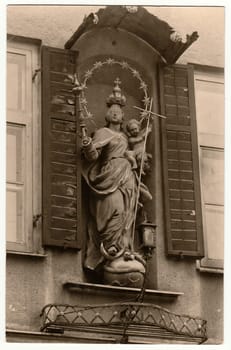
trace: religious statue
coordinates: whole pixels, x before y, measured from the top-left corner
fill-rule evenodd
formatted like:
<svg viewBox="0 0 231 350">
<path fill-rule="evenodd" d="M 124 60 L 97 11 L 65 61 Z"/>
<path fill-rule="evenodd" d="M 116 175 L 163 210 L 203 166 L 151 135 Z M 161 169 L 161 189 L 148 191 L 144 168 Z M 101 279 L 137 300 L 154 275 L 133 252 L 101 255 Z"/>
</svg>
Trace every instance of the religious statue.
<svg viewBox="0 0 231 350">
<path fill-rule="evenodd" d="M 113 93 L 107 98 L 107 105 L 108 109 L 105 117 L 106 123 L 105 127 L 96 130 L 91 138 L 86 134 L 82 140 L 82 151 L 83 155 L 82 168 L 83 175 L 90 191 L 89 202 L 89 216 L 87 225 L 88 237 L 84 266 L 89 270 L 103 273 L 103 283 L 137 287 L 142 285 L 143 277 L 145 270 L 145 262 L 141 254 L 134 251 L 134 237 L 137 208 L 142 207 L 144 202 L 151 199 L 152 197 L 147 187 L 139 178 L 130 157 L 129 152 L 135 152 L 134 155 L 139 154 L 133 149 L 129 149 L 130 139 L 123 131 L 124 113 L 122 109 L 126 103 L 126 99 L 119 86 L 120 82 L 117 78 L 114 84 Z M 144 142 L 143 139 L 138 142 Z"/>
</svg>

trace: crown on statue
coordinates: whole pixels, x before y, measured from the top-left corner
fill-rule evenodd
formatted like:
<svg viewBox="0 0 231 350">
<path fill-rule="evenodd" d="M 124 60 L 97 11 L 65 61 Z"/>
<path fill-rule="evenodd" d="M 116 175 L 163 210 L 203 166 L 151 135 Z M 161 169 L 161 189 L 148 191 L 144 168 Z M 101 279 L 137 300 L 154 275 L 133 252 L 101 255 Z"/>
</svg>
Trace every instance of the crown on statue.
<svg viewBox="0 0 231 350">
<path fill-rule="evenodd" d="M 121 107 L 125 106 L 126 100 L 125 96 L 123 95 L 122 95 L 120 87 L 121 82 L 119 78 L 116 78 L 115 82 L 114 80 L 114 84 L 113 93 L 109 95 L 109 96 L 106 101 L 108 107 L 112 106 L 114 104 L 120 105 Z"/>
</svg>

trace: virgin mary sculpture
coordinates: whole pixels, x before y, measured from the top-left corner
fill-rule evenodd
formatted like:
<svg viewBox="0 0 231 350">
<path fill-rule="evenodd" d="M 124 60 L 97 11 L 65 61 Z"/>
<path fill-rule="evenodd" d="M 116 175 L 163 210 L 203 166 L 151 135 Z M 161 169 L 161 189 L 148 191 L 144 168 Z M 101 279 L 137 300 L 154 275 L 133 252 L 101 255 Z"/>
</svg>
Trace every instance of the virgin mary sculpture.
<svg viewBox="0 0 231 350">
<path fill-rule="evenodd" d="M 83 175 L 90 190 L 89 207 L 90 216 L 87 229 L 88 233 L 88 240 L 84 265 L 88 270 L 99 271 L 103 272 L 103 283 L 124 286 L 140 287 L 143 282 L 143 275 L 145 271 L 145 263 L 140 254 L 134 252 L 134 236 L 133 231 L 135 227 L 135 208 L 139 197 L 145 200 L 152 198 L 147 188 L 144 184 L 139 185 L 139 195 L 138 192 L 138 180 L 137 173 L 127 156 L 129 150 L 128 145 L 128 137 L 123 131 L 122 127 L 124 114 L 122 109 L 126 102 L 126 98 L 122 94 L 119 86 L 120 80 L 116 79 L 113 92 L 107 100 L 106 126 L 95 131 L 92 138 L 87 137 L 87 141 L 84 140 L 82 148 L 84 156 L 83 165 Z"/>
</svg>

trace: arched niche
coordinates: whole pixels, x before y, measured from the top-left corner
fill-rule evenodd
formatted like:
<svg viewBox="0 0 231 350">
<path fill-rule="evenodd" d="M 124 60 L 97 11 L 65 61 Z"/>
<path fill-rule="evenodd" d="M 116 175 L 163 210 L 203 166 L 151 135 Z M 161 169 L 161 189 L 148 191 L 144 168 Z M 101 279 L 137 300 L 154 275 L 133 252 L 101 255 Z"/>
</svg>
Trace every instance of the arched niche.
<svg viewBox="0 0 231 350">
<path fill-rule="evenodd" d="M 86 72 L 91 69 L 96 62 L 103 62 L 109 58 L 122 62 L 126 62 L 135 70 L 139 72 L 143 80 L 147 85 L 148 92 L 149 96 L 153 98 L 153 106 L 154 110 L 158 110 L 157 82 L 157 64 L 160 60 L 159 55 L 146 43 L 134 35 L 122 30 L 110 28 L 103 28 L 98 30 L 93 30 L 82 35 L 72 48 L 72 50 L 77 50 L 79 54 L 78 57 L 78 67 L 77 69 L 80 80 L 82 81 Z M 94 115 L 97 126 L 102 126 L 104 122 L 104 118 L 106 109 L 106 99 L 112 90 L 114 80 L 119 77 L 122 83 L 121 88 L 127 99 L 126 107 L 124 107 L 125 119 L 137 118 L 139 114 L 137 110 L 133 108 L 134 105 L 143 107 L 142 101 L 144 97 L 143 91 L 140 87 L 140 82 L 132 74 L 130 70 L 122 68 L 120 65 L 112 64 L 103 67 L 97 70 L 87 82 L 87 88 L 85 93 L 88 103 L 88 108 Z"/>
<path fill-rule="evenodd" d="M 153 110 L 159 113 L 158 88 L 158 64 L 161 60 L 160 55 L 148 44 L 133 34 L 123 30 L 111 28 L 101 28 L 103 29 L 89 31 L 81 36 L 71 49 L 78 51 L 77 71 L 80 82 L 86 82 L 85 96 L 87 100 L 87 110 L 93 114 L 92 120 L 87 122 L 88 133 L 91 134 L 95 128 L 99 128 L 105 125 L 105 117 L 107 109 L 106 103 L 106 99 L 112 92 L 114 80 L 118 77 L 121 81 L 121 89 L 127 100 L 125 107 L 123 107 L 125 115 L 125 127 L 127 121 L 132 118 L 139 119 L 140 112 L 132 106 L 144 108 L 145 106 L 143 101 L 145 96 L 144 89 L 141 88 L 141 82 L 146 83 L 148 97 L 153 98 Z M 153 159 L 150 174 L 146 176 L 145 180 L 154 198 L 146 205 L 149 218 L 154 222 L 155 220 L 155 210 L 156 206 L 155 199 L 155 123 L 154 121 L 152 134 L 149 135 L 147 151 L 153 155 Z M 83 237 L 85 237 L 85 230 L 88 213 L 87 210 L 89 199 L 89 194 L 87 186 L 83 183 L 82 195 L 83 221 Z M 150 287 L 155 288 L 155 270 L 156 266 L 154 253 L 150 266 L 150 270 L 152 275 Z M 116 62 L 126 63 L 130 69 L 124 68 L 122 64 L 117 64 Z M 115 63 L 110 64 L 103 64 L 108 60 L 112 59 Z M 141 79 L 138 79 L 132 72 L 137 71 Z M 92 69 L 98 63 L 101 65 L 98 69 Z M 86 76 L 90 71 L 90 77 L 86 80 Z"/>
</svg>

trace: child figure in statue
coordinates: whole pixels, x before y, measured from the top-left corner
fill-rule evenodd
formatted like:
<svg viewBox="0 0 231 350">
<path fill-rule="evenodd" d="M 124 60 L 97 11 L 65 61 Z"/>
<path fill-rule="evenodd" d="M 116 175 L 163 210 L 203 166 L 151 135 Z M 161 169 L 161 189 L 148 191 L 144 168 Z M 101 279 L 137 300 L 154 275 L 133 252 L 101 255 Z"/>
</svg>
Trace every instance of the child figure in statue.
<svg viewBox="0 0 231 350">
<path fill-rule="evenodd" d="M 106 126 L 97 130 L 92 138 L 88 143 L 84 142 L 82 148 L 85 159 L 82 167 L 83 171 L 83 175 L 90 190 L 90 196 L 89 205 L 90 217 L 88 221 L 88 239 L 85 263 L 85 267 L 90 270 L 96 270 L 103 267 L 105 277 L 111 274 L 122 269 L 124 274 L 119 277 L 126 280 L 128 274 L 135 272 L 142 275 L 144 271 L 144 265 L 142 260 L 133 253 L 133 243 L 132 233 L 135 217 L 134 217 L 138 186 L 136 173 L 132 170 L 131 165 L 125 154 L 128 149 L 128 137 L 122 132 L 123 115 L 122 106 L 124 106 L 126 99 L 122 94 L 117 79 L 113 91 L 107 101 L 108 110 L 106 116 Z M 110 277 L 105 278 L 106 282 L 111 283 Z"/>
<path fill-rule="evenodd" d="M 133 168 L 140 168 L 142 156 L 142 155 L 144 151 L 144 164 L 142 172 L 142 175 L 145 175 L 145 171 L 148 171 L 150 167 L 149 163 L 152 157 L 151 154 L 146 153 L 144 149 L 144 145 L 145 139 L 146 129 L 141 129 L 141 126 L 139 121 L 135 119 L 130 119 L 126 127 L 128 135 L 128 140 L 130 151 L 127 152 L 128 159 L 129 159 L 131 163 Z M 147 131 L 147 136 L 152 130 L 151 126 L 150 126 Z"/>
</svg>

